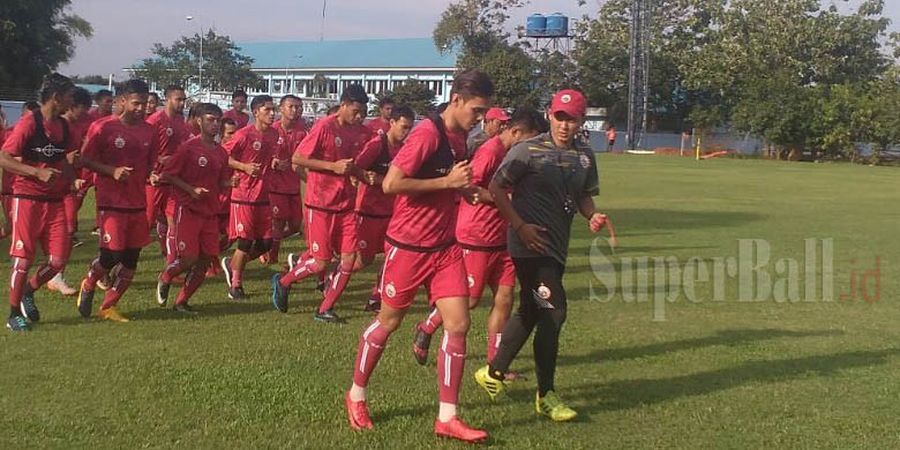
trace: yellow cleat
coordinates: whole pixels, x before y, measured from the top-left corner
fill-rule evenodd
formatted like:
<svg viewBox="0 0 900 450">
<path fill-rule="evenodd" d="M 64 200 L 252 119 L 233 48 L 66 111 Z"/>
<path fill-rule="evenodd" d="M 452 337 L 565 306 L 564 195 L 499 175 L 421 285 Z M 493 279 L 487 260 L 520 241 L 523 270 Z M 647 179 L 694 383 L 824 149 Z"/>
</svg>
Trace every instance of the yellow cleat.
<svg viewBox="0 0 900 450">
<path fill-rule="evenodd" d="M 108 320 L 121 323 L 125 323 L 130 321 L 129 319 L 120 313 L 116 307 L 111 307 L 106 309 L 102 309 L 98 311 L 98 317 L 103 320 Z"/>
<path fill-rule="evenodd" d="M 569 421 L 577 417 L 577 412 L 565 405 L 561 399 L 557 396 L 555 392 L 549 391 L 542 399 L 537 392 L 536 395 L 535 406 L 537 414 L 544 415 L 556 422 L 562 422 Z"/>
<path fill-rule="evenodd" d="M 476 383 L 484 389 L 492 400 L 493 400 L 506 389 L 506 382 L 492 377 L 489 373 L 489 366 L 486 365 L 475 372 L 474 376 Z"/>
</svg>

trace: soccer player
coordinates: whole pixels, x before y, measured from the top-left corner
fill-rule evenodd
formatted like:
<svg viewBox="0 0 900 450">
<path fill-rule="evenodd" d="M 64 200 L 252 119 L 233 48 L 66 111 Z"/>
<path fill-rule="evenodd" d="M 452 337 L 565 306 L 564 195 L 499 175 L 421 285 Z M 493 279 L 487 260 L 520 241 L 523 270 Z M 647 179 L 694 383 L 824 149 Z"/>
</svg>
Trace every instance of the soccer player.
<svg viewBox="0 0 900 450">
<path fill-rule="evenodd" d="M 493 84 L 488 76 L 478 71 L 462 71 L 455 76 L 449 102 L 444 112 L 420 123 L 411 133 L 391 164 L 382 186 L 385 193 L 396 195 L 394 212 L 388 227 L 385 250 L 386 256 L 381 278 L 382 309 L 361 335 L 354 369 L 352 386 L 344 398 L 351 426 L 356 429 L 373 428 L 366 401 L 368 381 L 381 356 L 389 337 L 400 325 L 420 286 L 425 285 L 431 305 L 436 305 L 444 319 L 444 333 L 438 355 L 437 378 L 439 389 L 439 413 L 434 425 L 434 434 L 470 442 L 487 440 L 488 432 L 468 426 L 457 417 L 457 404 L 466 355 L 466 336 L 469 326 L 468 292 L 461 248 L 455 243 L 454 233 L 459 190 L 470 186 L 471 168 L 464 158 L 467 132 L 483 117 L 493 93 Z"/>
<path fill-rule="evenodd" d="M 238 242 L 232 258 L 222 257 L 221 264 L 228 287 L 228 296 L 233 300 L 240 301 L 246 298 L 243 288 L 243 271 L 248 261 L 255 259 L 269 250 L 271 246 L 272 224 L 268 190 L 265 180 L 274 156 L 278 153 L 278 132 L 272 128 L 275 114 L 275 107 L 272 97 L 264 95 L 254 97 L 251 107 L 255 120 L 253 125 L 239 129 L 230 141 L 223 146 L 229 154 L 229 165 L 234 170 L 238 185 L 232 188 L 229 227 L 229 237 Z"/>
<path fill-rule="evenodd" d="M 188 273 L 174 306 L 175 311 L 191 314 L 196 312 L 187 302 L 203 283 L 207 269 L 219 252 L 219 242 L 217 216 L 220 209 L 219 194 L 223 188 L 230 187 L 231 173 L 226 152 L 215 140 L 219 132 L 222 113 L 218 106 L 206 102 L 197 106 L 201 135 L 184 142 L 163 164 L 161 178 L 173 185 L 172 199 L 167 206 L 167 216 L 175 218 L 173 229 L 176 257 L 159 276 L 156 293 L 159 306 L 166 306 L 171 280 L 183 273 Z"/>
<path fill-rule="evenodd" d="M 492 107 L 486 114 L 484 119 L 482 128 L 477 128 L 470 133 L 467 141 L 467 145 L 469 153 L 469 157 L 485 142 L 489 139 L 494 137 L 500 133 L 510 118 L 508 114 L 502 109 L 498 107 Z"/>
<path fill-rule="evenodd" d="M 13 201 L 13 191 L 12 187 L 15 174 L 7 170 L 3 170 L 2 179 L 0 182 L 0 195 L 2 199 L 4 214 L 9 228 L 4 231 L 3 236 L 11 230 L 12 216 L 12 212 L 11 208 Z M 20 118 L 25 116 L 26 112 L 33 112 L 41 108 L 39 103 L 32 101 L 23 102 Z M 11 136 L 14 128 L 12 127 L 5 130 L 4 136 L 4 140 Z"/>
<path fill-rule="evenodd" d="M 88 116 L 91 122 L 95 121 L 101 118 L 111 115 L 113 111 L 114 96 L 110 90 L 105 89 L 101 89 L 94 94 L 94 101 L 97 106 L 88 112 Z"/>
<path fill-rule="evenodd" d="M 238 89 L 233 92 L 232 97 L 232 108 L 224 113 L 223 118 L 226 118 L 234 120 L 238 129 L 242 129 L 249 124 L 250 116 L 243 110 L 247 107 L 248 97 L 245 91 Z M 254 111 L 251 104 L 251 111 Z"/>
<path fill-rule="evenodd" d="M 5 141 L 0 156 L 0 168 L 14 174 L 12 189 L 12 229 L 10 251 L 12 259 L 10 289 L 10 313 L 6 327 L 13 331 L 29 331 L 28 321 L 39 322 L 40 315 L 35 303 L 34 293 L 64 267 L 71 249 L 63 201 L 74 179 L 74 172 L 65 154 L 71 149 L 68 124 L 61 116 L 70 107 L 75 87 L 71 80 L 54 72 L 44 79 L 40 93 L 40 108 L 23 116 Z M 40 244 L 48 260 L 41 265 L 30 279 L 26 278 Z"/>
<path fill-rule="evenodd" d="M 359 185 L 356 203 L 358 256 L 355 271 L 360 270 L 373 262 L 377 254 L 383 253 L 385 236 L 394 205 L 394 196 L 383 193 L 381 185 L 392 160 L 409 134 L 414 124 L 415 114 L 411 108 L 402 105 L 393 107 L 387 133 L 378 134 L 368 141 L 354 161 L 354 165 L 367 173 Z M 366 310 L 376 312 L 380 310 L 381 302 L 380 284 L 377 279 L 372 294 L 366 306 Z"/>
<path fill-rule="evenodd" d="M 94 260 L 82 282 L 77 304 L 79 313 L 86 318 L 90 316 L 96 285 L 117 265 L 121 265 L 115 280 L 106 292 L 98 314 L 101 319 L 119 322 L 129 322 L 128 318 L 121 314 L 116 306 L 132 282 L 137 266 L 141 250 L 149 241 L 149 225 L 146 214 L 145 186 L 153 168 L 157 163 L 155 129 L 145 122 L 145 111 L 149 90 L 146 82 L 132 78 L 121 85 L 119 104 L 120 115 L 111 115 L 92 124 L 85 139 L 81 157 L 82 165 L 96 173 L 95 187 L 100 237 L 99 256 Z"/>
<path fill-rule="evenodd" d="M 188 139 L 190 135 L 183 116 L 183 111 L 186 98 L 184 89 L 179 86 L 171 85 L 164 88 L 165 108 L 150 115 L 145 121 L 156 131 L 157 157 L 161 163 L 154 166 L 154 173 L 159 174 L 166 159 L 171 158 L 182 143 Z M 171 189 L 167 182 L 160 181 L 146 185 L 147 219 L 151 227 L 155 227 L 162 252 L 166 255 L 167 264 L 171 264 L 175 258 L 175 250 L 172 246 L 174 238 L 173 233 L 169 231 L 173 226 L 175 219 L 166 213 Z"/>
<path fill-rule="evenodd" d="M 506 247 L 508 225 L 494 205 L 494 199 L 487 187 L 507 152 L 517 143 L 547 131 L 547 122 L 538 111 L 530 108 L 518 108 L 503 130 L 480 147 L 475 153 L 471 164 L 473 172 L 472 184 L 475 190 L 473 203 L 460 202 L 456 231 L 456 238 L 463 250 L 463 259 L 466 270 L 469 289 L 469 308 L 475 308 L 479 303 L 485 287 L 489 285 L 494 294 L 494 303 L 488 318 L 487 361 L 492 360 L 501 341 L 503 328 L 511 313 L 515 280 L 515 268 Z M 431 337 L 442 323 L 439 311 L 435 309 L 426 320 L 417 324 L 413 348 L 414 357 L 420 365 L 426 364 Z"/>
<path fill-rule="evenodd" d="M 572 219 L 579 212 L 585 217 L 592 232 L 599 232 L 606 222 L 606 215 L 598 213 L 592 198 L 599 193 L 597 166 L 591 149 L 577 144 L 576 137 L 585 117 L 586 101 L 580 91 L 562 90 L 555 94 L 549 107 L 550 131 L 516 145 L 506 156 L 488 187 L 500 212 L 510 223 L 508 245 L 520 286 L 519 307 L 506 324 L 500 348 L 491 363 L 475 372 L 475 380 L 493 398 L 505 389 L 504 380 L 510 364 L 535 328 L 534 347 L 535 368 L 538 384 L 535 402 L 536 411 L 554 421 L 569 421 L 578 415 L 555 394 L 554 382 L 560 332 L 567 315 L 566 294 L 562 282 L 569 242 Z M 512 199 L 506 196 L 511 189 Z"/>
<path fill-rule="evenodd" d="M 281 120 L 277 121 L 273 126 L 279 134 L 279 138 L 282 142 L 279 146 L 279 153 L 273 158 L 271 170 L 268 174 L 269 192 L 273 227 L 272 236 L 272 247 L 264 259 L 270 264 L 277 262 L 281 241 L 300 231 L 302 224 L 302 215 L 300 209 L 300 204 L 297 200 L 300 194 L 300 177 L 293 167 L 291 161 L 293 152 L 307 134 L 304 121 L 300 116 L 302 109 L 302 103 L 299 97 L 287 95 L 280 100 L 279 107 L 281 114 Z"/>
<path fill-rule="evenodd" d="M 379 102 L 379 110 L 380 114 L 379 117 L 372 119 L 365 124 L 374 134 L 383 134 L 387 132 L 390 127 L 390 122 L 392 115 L 392 111 L 395 106 L 394 100 L 390 97 L 384 97 Z"/>
<path fill-rule="evenodd" d="M 317 122 L 295 151 L 293 161 L 296 165 L 308 170 L 306 192 L 306 213 L 307 251 L 298 264 L 282 276 L 276 274 L 272 276 L 273 304 L 281 313 L 288 310 L 288 294 L 291 284 L 325 271 L 334 254 L 340 253 L 340 261 L 335 267 L 326 286 L 323 300 L 315 316 L 316 320 L 333 323 L 342 321 L 333 311 L 333 306 L 347 285 L 355 265 L 357 248 L 356 233 L 356 220 L 353 210 L 357 189 L 351 184 L 350 176 L 360 174 L 354 170 L 353 161 L 371 135 L 370 131 L 361 124 L 366 113 L 368 96 L 362 86 L 355 84 L 345 87 L 338 112 Z"/>
<path fill-rule="evenodd" d="M 146 115 L 147 116 L 154 114 L 158 111 L 161 101 L 161 100 L 158 94 L 154 92 L 151 92 L 148 97 L 148 101 Z"/>
</svg>

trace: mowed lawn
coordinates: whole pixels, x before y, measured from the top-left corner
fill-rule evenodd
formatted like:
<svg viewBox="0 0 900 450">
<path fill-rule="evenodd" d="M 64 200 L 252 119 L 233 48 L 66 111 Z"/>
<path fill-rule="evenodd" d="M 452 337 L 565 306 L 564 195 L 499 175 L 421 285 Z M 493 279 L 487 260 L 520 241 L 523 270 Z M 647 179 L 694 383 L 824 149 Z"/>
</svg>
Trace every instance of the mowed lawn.
<svg viewBox="0 0 900 450">
<path fill-rule="evenodd" d="M 491 403 L 470 376 L 485 360 L 485 323 L 488 301 L 474 313 L 460 410 L 466 420 L 491 430 L 490 446 L 514 448 L 897 448 L 900 443 L 897 418 L 900 413 L 900 312 L 895 295 L 900 291 L 900 172 L 895 168 L 741 160 L 696 161 L 676 158 L 602 155 L 600 206 L 612 217 L 621 243 L 614 256 L 602 240 L 590 259 L 592 240 L 582 219 L 576 219 L 566 281 L 569 294 L 569 319 L 563 331 L 557 381 L 559 392 L 581 414 L 575 423 L 553 424 L 533 414 L 534 376 L 529 344 L 513 366 L 530 377 L 515 383 L 506 397 Z M 74 299 L 41 290 L 37 297 L 43 320 L 24 336 L 0 331 L 0 448 L 171 448 L 464 448 L 431 435 L 437 406 L 433 356 L 427 368 L 416 365 L 410 353 L 413 323 L 428 312 L 423 301 L 412 308 L 410 320 L 392 338 L 369 388 L 375 431 L 354 433 L 347 424 L 342 397 L 349 384 L 359 334 L 371 318 L 361 310 L 374 280 L 375 267 L 357 275 L 337 309 L 350 323 L 340 326 L 317 323 L 311 316 L 320 296 L 309 283 L 294 288 L 290 313 L 276 313 L 268 302 L 270 269 L 253 262 L 246 276 L 247 303 L 235 304 L 226 299 L 223 279 L 208 280 L 193 302 L 202 314 L 188 319 L 156 306 L 153 292 L 162 261 L 155 245 L 146 248 L 137 278 L 120 306 L 134 321 L 123 325 L 79 318 Z M 706 263 L 738 255 L 738 239 L 766 239 L 772 252 L 767 271 L 777 278 L 775 260 L 788 257 L 799 262 L 801 302 L 764 295 L 761 301 L 738 301 L 738 278 L 725 279 L 725 296 L 717 299 L 712 282 L 697 282 L 692 298 L 682 294 L 670 302 L 654 302 L 653 290 L 665 287 L 666 277 L 650 278 L 650 291 L 639 296 L 626 286 L 610 286 L 614 295 L 607 300 L 593 271 L 604 259 L 623 272 L 642 257 L 675 257 L 683 268 L 692 256 Z M 834 299 L 803 301 L 804 242 L 806 238 L 833 239 Z M 874 271 L 868 278 L 868 298 L 847 296 L 852 278 L 876 267 L 880 260 L 880 295 L 876 300 Z M 89 242 L 75 252 L 66 277 L 76 285 L 96 248 Z M 82 229 L 89 229 L 91 206 L 83 209 Z M 294 238 L 285 250 L 302 248 Z"/>
</svg>

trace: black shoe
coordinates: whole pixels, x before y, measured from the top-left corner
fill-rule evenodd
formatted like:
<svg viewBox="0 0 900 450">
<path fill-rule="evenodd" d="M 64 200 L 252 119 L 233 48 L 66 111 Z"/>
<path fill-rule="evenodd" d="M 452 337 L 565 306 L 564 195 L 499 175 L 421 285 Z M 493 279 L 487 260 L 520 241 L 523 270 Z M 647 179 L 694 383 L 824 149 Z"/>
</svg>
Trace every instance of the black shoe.
<svg viewBox="0 0 900 450">
<path fill-rule="evenodd" d="M 228 294 L 229 299 L 236 301 L 244 301 L 247 297 L 241 285 L 238 287 L 229 289 Z"/>
<path fill-rule="evenodd" d="M 89 291 L 84 288 L 86 280 L 82 280 L 80 287 L 80 291 L 78 295 L 77 302 L 77 308 L 80 315 L 84 318 L 90 318 L 92 311 L 92 303 L 94 296 L 94 290 Z"/>
<path fill-rule="evenodd" d="M 417 363 L 424 366 L 427 361 L 432 335 L 425 333 L 417 323 L 413 345 L 413 351 L 414 357 Z"/>
<path fill-rule="evenodd" d="M 320 293 L 324 293 L 326 286 L 326 282 L 324 281 L 320 281 L 322 282 L 318 282 L 316 288 Z"/>
<path fill-rule="evenodd" d="M 40 313 L 35 304 L 34 293 L 27 285 L 23 291 L 20 305 L 20 309 L 23 316 L 32 322 L 38 322 L 40 319 Z"/>
<path fill-rule="evenodd" d="M 30 328 L 27 322 L 24 317 L 16 315 L 17 316 L 10 316 L 7 321 L 6 328 L 14 332 L 26 332 L 30 330 Z"/>
<path fill-rule="evenodd" d="M 343 324 L 347 322 L 338 316 L 333 310 L 329 310 L 322 313 L 316 313 L 314 317 L 315 320 L 327 323 Z"/>
<path fill-rule="evenodd" d="M 381 308 L 381 302 L 380 300 L 376 300 L 370 299 L 367 303 L 364 308 L 364 311 L 369 312 L 377 313 L 380 312 Z"/>
<path fill-rule="evenodd" d="M 170 285 L 169 283 L 164 283 L 162 280 L 161 275 L 157 282 L 156 292 L 157 302 L 160 307 L 164 307 L 166 305 L 168 296 L 169 295 Z"/>
<path fill-rule="evenodd" d="M 288 313 L 288 306 L 289 288 L 283 287 L 280 283 L 281 274 L 277 273 L 271 277 L 272 295 L 272 302 L 275 309 L 283 313 Z"/>
<path fill-rule="evenodd" d="M 176 304 L 173 308 L 174 311 L 182 314 L 191 315 L 196 315 L 199 313 L 188 304 L 184 303 L 182 304 Z"/>
</svg>

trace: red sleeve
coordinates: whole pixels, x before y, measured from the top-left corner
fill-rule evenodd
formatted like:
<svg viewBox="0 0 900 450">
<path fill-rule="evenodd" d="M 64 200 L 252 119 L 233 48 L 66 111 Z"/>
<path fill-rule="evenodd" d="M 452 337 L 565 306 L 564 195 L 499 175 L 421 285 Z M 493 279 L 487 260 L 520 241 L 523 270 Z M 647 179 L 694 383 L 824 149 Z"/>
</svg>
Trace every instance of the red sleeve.
<svg viewBox="0 0 900 450">
<path fill-rule="evenodd" d="M 473 174 L 471 184 L 486 188 L 493 174 L 491 173 L 497 162 L 497 155 L 493 147 L 489 148 L 484 144 L 475 153 L 471 163 Z"/>
<path fill-rule="evenodd" d="M 183 142 L 178 148 L 166 161 L 162 166 L 162 174 L 178 177 L 180 172 L 179 169 L 184 167 L 184 161 L 189 150 L 187 142 Z"/>
<path fill-rule="evenodd" d="M 15 157 L 22 156 L 24 147 L 36 130 L 33 114 L 29 111 L 23 116 L 3 143 L 3 150 Z"/>
<path fill-rule="evenodd" d="M 159 145 L 160 139 L 154 128 L 151 134 L 151 141 L 150 150 L 148 156 L 148 166 L 152 172 L 155 169 L 159 162 L 158 161 L 160 150 Z"/>
<path fill-rule="evenodd" d="M 90 127 L 86 136 L 82 150 L 82 154 L 83 156 L 93 160 L 97 159 L 101 153 L 103 141 L 103 131 L 102 124 L 98 122 L 94 122 Z"/>
<path fill-rule="evenodd" d="M 242 133 L 235 136 L 228 142 L 223 145 L 223 147 L 227 154 L 232 158 L 238 161 L 241 161 L 243 151 L 244 143 L 244 134 Z"/>
<path fill-rule="evenodd" d="M 355 159 L 354 164 L 362 169 L 366 170 L 377 160 L 382 148 L 382 139 L 379 135 L 377 138 L 370 139 L 364 146 Z"/>
<path fill-rule="evenodd" d="M 222 183 L 223 183 L 231 179 L 233 173 L 232 169 L 228 166 L 228 155 L 226 151 L 220 146 L 219 148 L 222 153 L 222 157 L 224 158 L 224 163 L 222 166 L 221 172 L 219 175 L 220 187 Z"/>
<path fill-rule="evenodd" d="M 412 177 L 421 167 L 425 160 L 429 158 L 437 150 L 439 143 L 439 137 L 436 128 L 430 121 L 426 120 L 413 130 L 408 137 L 405 143 L 393 160 L 392 165 L 397 167 L 408 177 Z"/>
<path fill-rule="evenodd" d="M 310 159 L 322 159 L 322 154 L 320 142 L 323 138 L 325 133 L 325 124 L 330 121 L 326 119 L 317 122 L 309 133 L 300 143 L 294 152 Z"/>
</svg>

